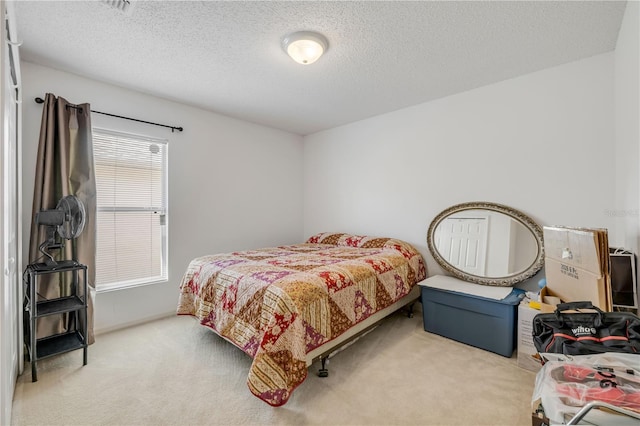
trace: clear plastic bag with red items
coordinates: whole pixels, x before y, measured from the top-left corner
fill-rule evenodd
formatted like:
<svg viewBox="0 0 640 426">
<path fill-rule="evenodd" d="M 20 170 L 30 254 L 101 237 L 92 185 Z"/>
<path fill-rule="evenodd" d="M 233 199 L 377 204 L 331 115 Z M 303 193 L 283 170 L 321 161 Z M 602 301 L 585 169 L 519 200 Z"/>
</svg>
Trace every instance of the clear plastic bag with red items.
<svg viewBox="0 0 640 426">
<path fill-rule="evenodd" d="M 600 401 L 636 413 L 640 413 L 640 354 L 603 353 L 605 354 L 579 355 L 541 354 L 546 361 L 542 369 L 538 372 L 533 396 L 533 405 L 542 405 L 545 413 L 549 419 L 562 424 L 567 417 L 575 414 L 583 406 L 593 401 Z"/>
</svg>

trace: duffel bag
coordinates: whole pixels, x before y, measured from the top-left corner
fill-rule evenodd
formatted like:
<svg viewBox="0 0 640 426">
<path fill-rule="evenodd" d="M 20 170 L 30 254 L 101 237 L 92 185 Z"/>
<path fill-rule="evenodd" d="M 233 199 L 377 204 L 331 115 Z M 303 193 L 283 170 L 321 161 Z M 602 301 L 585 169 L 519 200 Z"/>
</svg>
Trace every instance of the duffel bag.
<svg viewBox="0 0 640 426">
<path fill-rule="evenodd" d="M 558 304 L 554 313 L 543 313 L 535 315 L 532 325 L 532 332 L 534 345 L 539 353 L 556 353 L 570 355 L 579 355 L 610 352 L 635 353 L 640 354 L 640 318 L 635 314 L 628 312 L 605 312 L 587 301 Z M 574 312 L 579 310 L 588 310 L 591 312 Z"/>
</svg>

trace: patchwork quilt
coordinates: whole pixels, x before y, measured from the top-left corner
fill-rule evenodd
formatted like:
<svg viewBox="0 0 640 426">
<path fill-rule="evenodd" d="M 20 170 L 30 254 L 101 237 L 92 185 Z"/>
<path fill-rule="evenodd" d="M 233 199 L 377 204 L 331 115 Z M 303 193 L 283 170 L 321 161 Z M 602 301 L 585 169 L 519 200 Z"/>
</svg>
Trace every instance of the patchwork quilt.
<svg viewBox="0 0 640 426">
<path fill-rule="evenodd" d="M 315 348 L 332 340 L 356 324 L 408 294 L 411 288 L 426 277 L 425 263 L 419 252 L 409 244 L 397 239 L 360 236 L 338 233 L 322 233 L 311 237 L 303 244 L 284 246 L 200 257 L 192 260 L 181 282 L 177 314 L 195 316 L 202 324 L 233 343 L 253 358 L 247 381 L 251 393 L 274 407 L 285 404 L 293 391 L 307 376 L 306 354 Z"/>
</svg>

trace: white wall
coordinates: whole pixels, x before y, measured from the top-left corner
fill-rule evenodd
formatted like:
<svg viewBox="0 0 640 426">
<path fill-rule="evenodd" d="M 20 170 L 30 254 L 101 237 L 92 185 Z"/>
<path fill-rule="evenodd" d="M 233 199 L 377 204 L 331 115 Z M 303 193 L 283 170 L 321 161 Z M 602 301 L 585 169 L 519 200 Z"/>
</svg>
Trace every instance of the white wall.
<svg viewBox="0 0 640 426">
<path fill-rule="evenodd" d="M 620 225 L 618 229 L 619 239 L 624 247 L 637 254 L 639 246 L 640 184 L 639 164 L 640 160 L 640 124 L 639 120 L 640 114 L 639 102 L 640 96 L 640 2 L 627 2 L 625 13 L 619 34 L 615 52 L 615 93 L 616 189 L 616 200 L 615 219 Z"/>
<path fill-rule="evenodd" d="M 97 294 L 95 306 L 95 331 L 100 332 L 174 313 L 177 305 L 179 283 L 189 261 L 196 256 L 220 252 L 299 242 L 302 238 L 302 166 L 303 144 L 300 136 L 231 118 L 29 63 L 23 63 L 24 108 L 23 195 L 25 260 L 27 256 L 37 146 L 43 105 L 34 103 L 34 97 L 43 97 L 48 91 L 73 103 L 90 102 L 92 109 L 176 126 L 184 126 L 184 132 L 173 133 L 168 129 L 92 114 L 93 126 L 169 139 L 169 278 L 168 283 Z"/>
<path fill-rule="evenodd" d="M 456 203 L 484 200 L 509 205 L 529 215 L 541 225 L 562 225 L 615 228 L 616 221 L 606 212 L 614 207 L 614 142 L 613 53 L 607 53 L 394 112 L 382 115 L 305 137 L 304 162 L 304 235 L 322 231 L 341 231 L 401 238 L 415 245 L 426 258 L 430 275 L 441 271 L 428 253 L 425 236 L 431 220 L 444 209 Z"/>
<path fill-rule="evenodd" d="M 615 219 L 619 223 L 618 230 L 620 245 L 637 254 L 640 246 L 640 140 L 640 3 L 634 1 L 627 4 L 617 42 L 615 53 L 615 99 L 616 185 L 616 200 Z M 640 304 L 640 282 L 638 290 Z"/>
</svg>

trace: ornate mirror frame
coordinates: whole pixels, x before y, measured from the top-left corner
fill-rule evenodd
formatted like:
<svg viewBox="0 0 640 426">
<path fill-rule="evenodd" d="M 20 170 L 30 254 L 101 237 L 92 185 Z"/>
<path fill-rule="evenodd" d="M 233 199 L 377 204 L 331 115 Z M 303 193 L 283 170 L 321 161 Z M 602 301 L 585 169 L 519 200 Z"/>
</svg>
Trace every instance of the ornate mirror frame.
<svg viewBox="0 0 640 426">
<path fill-rule="evenodd" d="M 525 214 L 517 210 L 507 206 L 495 203 L 487 202 L 469 202 L 452 206 L 443 211 L 434 218 L 429 227 L 427 235 L 427 241 L 429 250 L 436 261 L 440 266 L 457 278 L 470 282 L 484 285 L 499 286 L 512 286 L 536 274 L 542 267 L 544 263 L 544 249 L 542 228 L 533 220 Z M 515 274 L 502 277 L 486 277 L 470 274 L 455 267 L 450 264 L 443 258 L 435 247 L 434 238 L 434 234 L 437 226 L 447 217 L 455 213 L 468 210 L 486 210 L 501 213 L 510 217 L 516 220 L 527 228 L 532 234 L 536 241 L 538 248 L 536 257 L 532 264 L 525 270 Z"/>
</svg>

